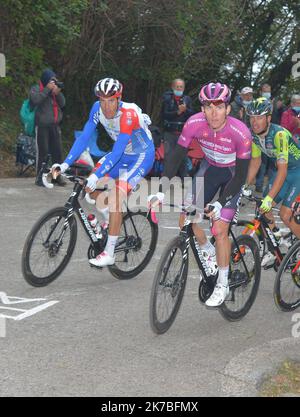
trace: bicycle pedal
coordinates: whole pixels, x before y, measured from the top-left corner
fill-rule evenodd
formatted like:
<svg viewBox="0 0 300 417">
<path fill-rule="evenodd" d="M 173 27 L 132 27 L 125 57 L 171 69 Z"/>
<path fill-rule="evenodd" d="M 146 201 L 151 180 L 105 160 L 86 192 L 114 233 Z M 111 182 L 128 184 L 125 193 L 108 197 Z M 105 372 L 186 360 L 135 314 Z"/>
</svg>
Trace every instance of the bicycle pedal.
<svg viewBox="0 0 300 417">
<path fill-rule="evenodd" d="M 266 265 L 262 268 L 265 270 L 272 269 L 274 266 L 274 262 L 273 264 L 267 265 Z"/>
<path fill-rule="evenodd" d="M 101 267 L 94 265 L 90 263 L 89 262 L 90 267 L 93 268 L 100 269 L 100 270 L 104 268 L 102 267 Z"/>
</svg>

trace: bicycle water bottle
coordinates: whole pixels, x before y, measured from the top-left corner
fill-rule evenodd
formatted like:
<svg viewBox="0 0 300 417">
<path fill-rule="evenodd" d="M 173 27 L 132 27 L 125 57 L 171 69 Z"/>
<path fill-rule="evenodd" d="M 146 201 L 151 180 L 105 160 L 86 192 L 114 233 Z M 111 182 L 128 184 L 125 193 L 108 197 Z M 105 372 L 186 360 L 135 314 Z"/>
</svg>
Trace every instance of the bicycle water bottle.
<svg viewBox="0 0 300 417">
<path fill-rule="evenodd" d="M 87 218 L 93 230 L 96 235 L 97 238 L 100 239 L 102 238 L 102 232 L 101 227 L 98 220 L 94 214 L 89 214 Z"/>
</svg>

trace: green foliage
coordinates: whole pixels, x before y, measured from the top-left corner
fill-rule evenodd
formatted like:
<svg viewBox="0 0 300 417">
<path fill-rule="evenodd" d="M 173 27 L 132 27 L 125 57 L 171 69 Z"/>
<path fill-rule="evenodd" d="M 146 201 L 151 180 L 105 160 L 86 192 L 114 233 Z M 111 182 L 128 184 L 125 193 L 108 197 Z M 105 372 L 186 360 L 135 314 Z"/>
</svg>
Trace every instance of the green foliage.
<svg viewBox="0 0 300 417">
<path fill-rule="evenodd" d="M 260 0 L 179 0 L 2 0 L 0 12 L 0 51 L 6 55 L 7 77 L 0 80 L 0 107 L 8 102 L 18 107 L 26 97 L 30 86 L 36 83 L 45 67 L 52 67 L 66 85 L 65 93 L 67 101 L 63 127 L 65 137 L 73 141 L 73 130 L 81 129 L 95 98 L 92 91 L 96 81 L 105 76 L 114 76 L 124 82 L 124 99 L 138 103 L 156 122 L 159 118 L 161 94 L 169 87 L 172 78 L 182 77 L 187 81 L 186 90 L 195 100 L 201 84 L 209 80 L 218 79 L 228 83 L 235 91 L 247 84 L 257 88 L 263 82 L 270 82 L 276 94 L 290 95 L 290 90 L 299 90 L 299 83 L 291 79 L 292 55 L 300 50 L 300 8 L 297 0 Z M 0 135 L 7 128 L 0 125 Z"/>
</svg>

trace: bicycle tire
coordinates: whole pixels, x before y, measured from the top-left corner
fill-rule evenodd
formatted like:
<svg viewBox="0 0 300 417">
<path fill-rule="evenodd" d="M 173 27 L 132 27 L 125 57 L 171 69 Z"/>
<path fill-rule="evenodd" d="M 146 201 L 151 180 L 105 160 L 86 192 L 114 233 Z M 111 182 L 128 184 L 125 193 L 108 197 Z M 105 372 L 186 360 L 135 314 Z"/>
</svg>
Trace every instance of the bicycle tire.
<svg viewBox="0 0 300 417">
<path fill-rule="evenodd" d="M 165 249 L 157 266 L 150 297 L 150 325 L 154 333 L 159 334 L 163 334 L 170 328 L 174 321 L 180 308 L 184 293 L 188 272 L 188 250 L 184 258 L 183 255 L 186 249 L 186 242 L 179 236 L 170 241 Z M 160 320 L 157 313 L 158 299 L 158 295 L 160 289 L 169 291 L 171 297 L 177 297 L 173 307 L 168 317 L 164 320 Z M 170 269 L 170 267 L 175 258 L 176 252 L 178 249 L 179 257 L 182 261 L 178 273 L 176 274 L 173 282 L 167 284 L 167 275 Z M 175 286 L 173 287 L 176 278 L 177 278 Z"/>
<path fill-rule="evenodd" d="M 237 321 L 241 319 L 248 313 L 254 302 L 256 298 L 259 286 L 261 273 L 261 266 L 258 247 L 256 243 L 252 237 L 245 235 L 241 235 L 236 238 L 239 247 L 248 247 L 252 254 L 254 261 L 254 268 L 250 271 L 252 276 L 249 281 L 254 281 L 253 285 L 247 300 L 242 308 L 238 310 L 233 310 L 229 307 L 231 307 L 233 302 L 229 297 L 234 298 L 236 289 L 240 288 L 244 285 L 245 289 L 249 284 L 249 282 L 240 286 L 235 288 L 234 286 L 230 291 L 230 295 L 218 309 L 220 313 L 226 320 L 231 321 Z M 231 276 L 233 276 L 233 271 L 238 271 L 237 269 L 233 269 L 234 266 L 238 266 L 238 263 L 233 263 L 234 257 L 233 255 L 236 254 L 237 249 L 234 242 L 232 243 L 231 262 Z M 242 261 L 238 260 L 240 267 L 244 268 Z M 234 284 L 234 281 L 231 283 Z"/>
<path fill-rule="evenodd" d="M 39 218 L 32 228 L 25 242 L 22 254 L 22 271 L 24 279 L 31 285 L 35 287 L 43 287 L 54 281 L 62 272 L 70 260 L 74 250 L 77 238 L 77 223 L 74 215 L 67 220 L 68 221 L 70 234 L 69 241 L 65 256 L 56 268 L 49 275 L 43 276 L 38 276 L 37 273 L 32 270 L 31 259 L 31 253 L 33 244 L 36 237 L 41 230 L 45 223 L 53 218 L 64 218 L 64 222 L 66 221 L 68 213 L 65 207 L 57 207 L 52 209 L 51 209 Z M 48 249 L 48 258 L 54 258 L 50 252 L 50 246 Z M 46 254 L 45 247 L 41 250 Z M 52 231 L 52 234 L 55 230 L 56 226 Z"/>
<path fill-rule="evenodd" d="M 135 277 L 143 271 L 150 261 L 154 253 L 156 247 L 158 236 L 158 225 L 152 221 L 148 213 L 141 210 L 135 212 L 127 213 L 123 218 L 120 235 L 116 246 L 115 257 L 115 264 L 108 267 L 111 274 L 116 278 L 122 280 L 130 279 Z M 138 230 L 140 223 L 136 222 L 138 217 L 143 220 L 144 226 L 146 224 L 150 227 L 151 237 L 147 248 L 145 244 L 145 237 L 143 237 L 144 229 Z M 142 255 L 143 246 L 146 251 L 144 257 L 135 264 L 126 269 L 126 264 L 128 266 L 128 256 L 132 256 L 132 258 L 140 252 Z M 118 256 L 118 250 L 122 255 L 122 245 L 124 244 L 123 258 Z M 137 229 L 138 236 L 137 237 L 132 224 L 132 220 Z M 127 234 L 131 226 L 132 228 L 132 235 Z M 127 231 L 125 225 L 127 221 L 128 224 Z M 134 248 L 130 250 L 130 246 L 134 246 Z"/>
<path fill-rule="evenodd" d="M 300 252 L 300 241 L 296 241 L 291 247 L 286 254 L 283 259 L 277 272 L 274 284 L 273 296 L 276 307 L 280 310 L 286 312 L 292 311 L 300 306 L 300 274 L 294 274 L 294 277 L 291 273 L 290 279 L 293 285 L 293 288 L 298 291 L 299 296 L 298 300 L 289 303 L 285 301 L 285 297 L 283 295 L 283 288 L 282 290 L 283 282 L 283 275 L 285 270 L 292 258 L 296 258 L 292 262 L 291 266 L 293 266 L 295 261 L 297 264 L 300 259 L 300 257 L 297 258 L 297 253 Z"/>
</svg>

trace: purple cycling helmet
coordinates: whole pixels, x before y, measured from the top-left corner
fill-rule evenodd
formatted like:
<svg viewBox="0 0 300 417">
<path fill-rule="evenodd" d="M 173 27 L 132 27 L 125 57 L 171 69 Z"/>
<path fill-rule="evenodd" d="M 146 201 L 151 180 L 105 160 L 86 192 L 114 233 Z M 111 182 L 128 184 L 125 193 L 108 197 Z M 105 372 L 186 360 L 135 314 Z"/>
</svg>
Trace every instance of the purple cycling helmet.
<svg viewBox="0 0 300 417">
<path fill-rule="evenodd" d="M 209 83 L 203 86 L 200 91 L 199 95 L 199 99 L 201 104 L 208 102 L 219 101 L 224 103 L 229 104 L 231 96 L 231 92 L 227 85 L 218 82 L 216 83 Z"/>
</svg>

